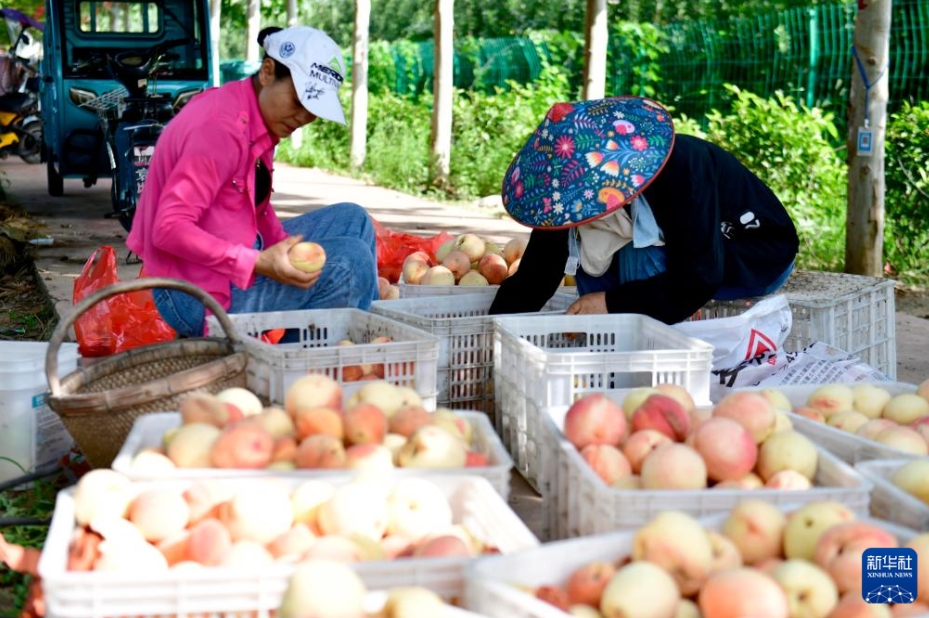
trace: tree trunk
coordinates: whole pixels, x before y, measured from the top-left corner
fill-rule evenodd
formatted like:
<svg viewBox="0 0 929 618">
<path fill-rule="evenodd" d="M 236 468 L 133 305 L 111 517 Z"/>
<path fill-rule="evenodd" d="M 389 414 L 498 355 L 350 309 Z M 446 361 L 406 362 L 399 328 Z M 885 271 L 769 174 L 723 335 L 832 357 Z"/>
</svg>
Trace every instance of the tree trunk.
<svg viewBox="0 0 929 618">
<path fill-rule="evenodd" d="M 432 143 L 431 180 L 433 185 L 443 188 L 448 186 L 450 171 L 450 157 L 453 111 L 452 106 L 453 100 L 454 53 L 453 40 L 453 20 L 454 0 L 435 0 L 434 25 L 434 35 L 435 45 L 433 90 L 434 98 L 432 122 Z"/>
<path fill-rule="evenodd" d="M 587 0 L 585 23 L 585 56 L 582 98 L 587 99 L 596 99 L 605 97 L 606 71 L 608 39 L 607 4 L 605 0 Z"/>
<path fill-rule="evenodd" d="M 257 40 L 258 34 L 261 28 L 260 0 L 247 0 L 246 19 L 247 23 L 246 40 L 246 60 L 252 62 L 260 60 L 259 46 Z"/>
<path fill-rule="evenodd" d="M 216 86 L 220 85 L 220 52 L 221 14 L 222 0 L 211 0 L 210 5 L 211 68 L 213 76 L 212 84 Z"/>
<path fill-rule="evenodd" d="M 351 77 L 352 83 L 351 128 L 351 142 L 350 147 L 351 165 L 356 168 L 362 168 L 366 155 L 366 132 L 368 112 L 368 47 L 371 4 L 371 0 L 355 0 L 355 12 L 352 71 Z"/>
<path fill-rule="evenodd" d="M 297 0 L 287 0 L 287 19 L 286 23 L 287 27 L 297 26 L 299 9 Z M 303 127 L 300 127 L 293 131 L 290 137 L 292 147 L 295 151 L 299 151 L 302 147 Z"/>
<path fill-rule="evenodd" d="M 858 0 L 859 8 L 853 39 L 857 57 L 860 62 L 853 61 L 849 108 L 848 160 L 848 195 L 846 233 L 845 272 L 880 277 L 883 273 L 884 197 L 885 189 L 884 164 L 884 148 L 888 91 L 889 40 L 892 0 Z M 870 131 L 870 140 L 862 132 L 863 127 Z"/>
</svg>

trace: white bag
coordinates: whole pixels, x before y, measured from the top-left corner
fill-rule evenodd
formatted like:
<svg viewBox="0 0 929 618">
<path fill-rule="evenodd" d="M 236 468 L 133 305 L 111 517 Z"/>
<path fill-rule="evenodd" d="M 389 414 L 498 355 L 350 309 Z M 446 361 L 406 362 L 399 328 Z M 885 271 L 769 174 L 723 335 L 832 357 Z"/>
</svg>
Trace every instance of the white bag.
<svg viewBox="0 0 929 618">
<path fill-rule="evenodd" d="M 792 314 L 785 295 L 777 295 L 762 300 L 742 314 L 735 316 L 682 322 L 672 326 L 689 336 L 705 341 L 714 347 L 712 366 L 714 371 L 736 367 L 742 363 L 766 353 L 780 353 L 792 326 Z"/>
</svg>

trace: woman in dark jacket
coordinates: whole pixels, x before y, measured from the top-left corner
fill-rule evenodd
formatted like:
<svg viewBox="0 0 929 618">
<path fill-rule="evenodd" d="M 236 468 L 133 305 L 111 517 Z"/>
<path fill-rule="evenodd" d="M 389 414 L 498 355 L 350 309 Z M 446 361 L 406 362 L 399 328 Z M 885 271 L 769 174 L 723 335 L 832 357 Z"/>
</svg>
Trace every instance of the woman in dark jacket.
<svg viewBox="0 0 929 618">
<path fill-rule="evenodd" d="M 710 142 L 691 136 L 674 134 L 669 113 L 658 104 L 635 96 L 555 105 L 509 167 L 503 186 L 504 205 L 515 220 L 534 228 L 517 273 L 503 282 L 490 309 L 491 314 L 538 311 L 554 292 L 565 274 L 575 274 L 580 297 L 566 313 L 634 313 L 648 315 L 669 324 L 684 320 L 712 299 L 726 300 L 771 294 L 783 284 L 792 270 L 799 243 L 796 229 L 787 211 L 770 189 L 731 154 Z"/>
</svg>

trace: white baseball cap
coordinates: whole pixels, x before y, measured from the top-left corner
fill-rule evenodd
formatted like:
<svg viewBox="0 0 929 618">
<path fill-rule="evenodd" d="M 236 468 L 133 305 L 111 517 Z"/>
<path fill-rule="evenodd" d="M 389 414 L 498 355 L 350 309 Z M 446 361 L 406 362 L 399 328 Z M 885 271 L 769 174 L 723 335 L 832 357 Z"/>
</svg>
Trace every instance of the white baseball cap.
<svg viewBox="0 0 929 618">
<path fill-rule="evenodd" d="M 344 113 L 338 95 L 338 91 L 344 80 L 346 69 L 342 53 L 337 44 L 325 33 L 317 29 L 305 26 L 293 26 L 268 35 L 263 42 L 267 55 L 288 67 L 291 73 L 295 89 L 303 106 L 315 116 L 342 124 L 346 124 Z"/>
</svg>

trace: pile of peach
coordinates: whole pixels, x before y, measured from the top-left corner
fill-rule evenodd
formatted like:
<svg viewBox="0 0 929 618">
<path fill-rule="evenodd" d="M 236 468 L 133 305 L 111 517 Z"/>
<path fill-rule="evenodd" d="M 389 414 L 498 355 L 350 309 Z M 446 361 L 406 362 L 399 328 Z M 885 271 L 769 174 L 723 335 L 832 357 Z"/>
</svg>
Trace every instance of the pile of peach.
<svg viewBox="0 0 929 618">
<path fill-rule="evenodd" d="M 339 383 L 322 374 L 310 374 L 299 379 L 286 391 L 284 408 L 264 407 L 256 395 L 239 387 L 216 395 L 194 394 L 180 403 L 182 425 L 165 433 L 162 447 L 145 449 L 134 455 L 131 466 L 136 470 L 157 473 L 178 468 L 287 469 L 333 469 L 388 470 L 396 466 L 408 468 L 457 468 L 487 466 L 489 462 L 488 455 L 472 449 L 473 431 L 469 421 L 449 410 L 441 409 L 429 414 L 414 390 L 381 381 L 370 381 L 351 396 L 343 408 L 343 392 Z"/>
<path fill-rule="evenodd" d="M 925 380 L 914 392 L 891 395 L 889 391 L 878 384 L 864 383 L 854 385 L 837 383 L 823 385 L 810 394 L 805 405 L 794 409 L 795 413 L 910 454 L 929 455 L 929 380 Z"/>
<path fill-rule="evenodd" d="M 405 258 L 402 269 L 402 276 L 404 283 L 415 285 L 466 285 L 476 286 L 497 285 L 517 270 L 528 241 L 523 238 L 514 238 L 507 242 L 503 248 L 472 233 L 464 233 L 437 248 L 435 263 L 425 251 L 413 252 Z M 381 293 L 384 299 L 385 289 L 382 283 Z"/>
<path fill-rule="evenodd" d="M 845 506 L 834 502 L 814 502 L 786 514 L 773 505 L 759 500 L 746 500 L 735 506 L 718 529 L 708 529 L 690 515 L 675 511 L 663 511 L 633 533 L 631 553 L 614 561 L 593 561 L 573 571 L 566 581 L 554 582 L 531 590 L 536 596 L 579 618 L 617 617 L 656 618 L 692 617 L 713 618 L 886 618 L 929 613 L 929 570 L 918 569 L 918 600 L 912 604 L 892 606 L 866 603 L 862 596 L 862 553 L 871 547 L 896 548 L 902 540 L 873 522 L 858 520 Z M 929 560 L 929 533 L 917 536 L 905 544 Z"/>
<path fill-rule="evenodd" d="M 816 447 L 808 438 L 793 430 L 785 414 L 777 410 L 768 399 L 760 394 L 746 391 L 730 393 L 714 407 L 698 409 L 685 389 L 672 383 L 635 389 L 624 398 L 622 406 L 600 394 L 587 395 L 576 401 L 567 411 L 564 422 L 564 434 L 594 471 L 607 485 L 624 489 L 667 490 L 696 490 L 709 487 L 736 489 L 810 489 L 816 475 L 819 457 Z"/>
<path fill-rule="evenodd" d="M 358 365 L 347 365 L 342 367 L 341 374 L 341 382 L 351 382 L 365 380 L 376 380 L 385 378 L 385 366 L 381 363 L 366 363 Z M 415 369 L 413 361 L 406 363 L 394 363 L 394 369 L 399 369 L 406 373 L 412 374 Z M 389 343 L 394 340 L 389 336 L 378 336 L 373 338 L 368 342 L 362 342 L 360 343 L 381 344 Z M 349 338 L 345 338 L 337 342 L 337 346 L 349 346 L 356 345 L 356 342 Z"/>
<path fill-rule="evenodd" d="M 367 588 L 359 576 L 349 567 L 341 563 L 324 560 L 308 560 L 299 564 L 289 579 L 277 616 L 281 618 L 305 618 L 310 615 L 319 618 L 413 618 L 439 617 L 444 615 L 447 605 L 439 596 L 430 590 L 419 586 L 405 586 L 388 590 L 382 608 L 375 614 L 366 613 L 366 602 Z"/>
<path fill-rule="evenodd" d="M 274 477 L 227 483 L 200 481 L 190 485 L 139 490 L 126 477 L 108 469 L 96 469 L 81 477 L 74 494 L 76 528 L 71 541 L 69 561 L 70 570 L 125 571 L 154 574 L 173 568 L 199 568 L 205 566 L 233 566 L 257 568 L 277 562 L 298 562 L 309 558 L 351 562 L 417 557 L 461 556 L 470 557 L 497 551 L 453 521 L 453 511 L 442 489 L 426 479 L 407 478 L 385 483 L 383 478 L 359 477 L 338 486 L 321 480 L 307 480 L 293 487 Z"/>
<path fill-rule="evenodd" d="M 921 458 L 914 459 L 902 465 L 893 472 L 890 479 L 894 485 L 918 499 L 929 507 L 929 459 Z"/>
</svg>

